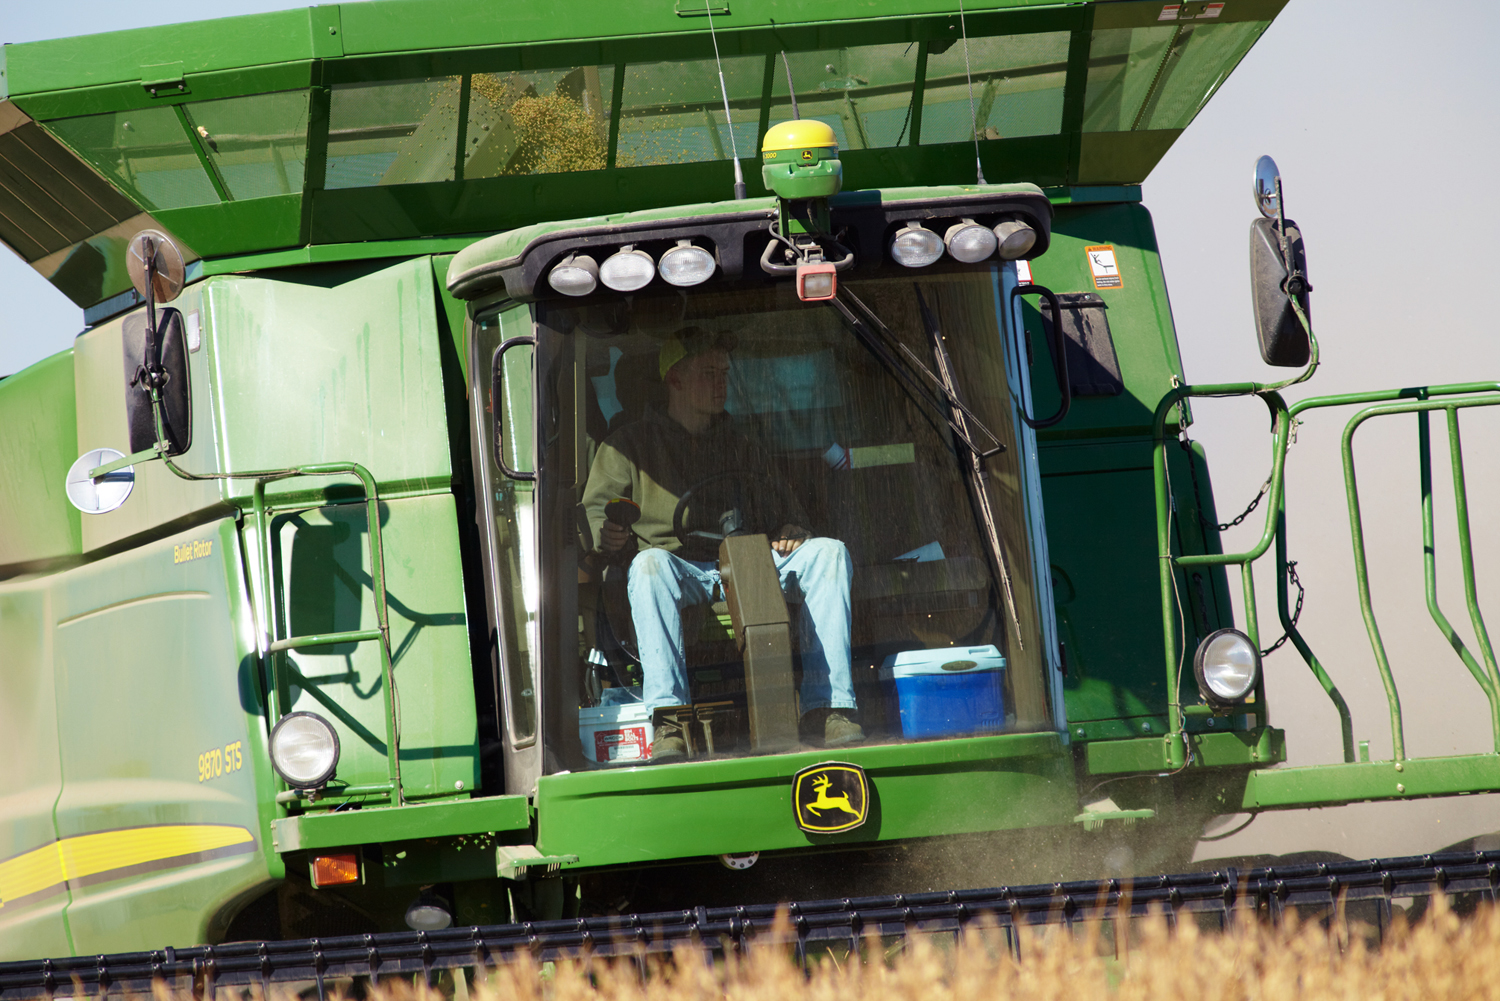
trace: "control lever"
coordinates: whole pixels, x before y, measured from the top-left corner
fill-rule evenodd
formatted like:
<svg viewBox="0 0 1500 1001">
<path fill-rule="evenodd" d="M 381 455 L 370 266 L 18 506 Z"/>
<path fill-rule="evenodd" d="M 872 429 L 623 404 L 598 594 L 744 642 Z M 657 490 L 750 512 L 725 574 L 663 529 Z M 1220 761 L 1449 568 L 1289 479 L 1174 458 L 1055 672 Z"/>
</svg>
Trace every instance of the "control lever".
<svg viewBox="0 0 1500 1001">
<path fill-rule="evenodd" d="M 606 520 L 629 530 L 638 522 L 641 516 L 641 510 L 637 503 L 627 498 L 615 498 L 608 502 L 604 509 Z M 616 565 L 627 566 L 639 550 L 639 540 L 632 531 L 631 536 L 622 548 L 607 555 L 607 562 Z"/>
</svg>

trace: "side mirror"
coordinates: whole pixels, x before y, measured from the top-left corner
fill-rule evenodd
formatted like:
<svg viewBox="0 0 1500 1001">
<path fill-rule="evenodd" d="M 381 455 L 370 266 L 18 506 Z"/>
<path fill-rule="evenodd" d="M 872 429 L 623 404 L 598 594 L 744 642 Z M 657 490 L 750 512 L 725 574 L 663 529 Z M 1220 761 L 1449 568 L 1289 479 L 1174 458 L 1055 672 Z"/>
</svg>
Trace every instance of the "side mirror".
<svg viewBox="0 0 1500 1001">
<path fill-rule="evenodd" d="M 1252 221 L 1250 236 L 1250 265 L 1253 304 L 1262 358 L 1269 366 L 1300 367 L 1310 362 L 1311 350 L 1308 332 L 1292 305 L 1294 299 L 1305 316 L 1310 317 L 1310 292 L 1302 234 L 1294 222 L 1284 217 L 1281 181 L 1274 161 L 1268 156 L 1262 156 L 1256 166 L 1254 193 L 1262 218 Z"/>
<path fill-rule="evenodd" d="M 184 454 L 191 445 L 191 398 L 183 317 L 179 310 L 157 308 L 179 296 L 186 280 L 181 251 L 165 233 L 146 229 L 132 238 L 127 249 L 127 270 L 137 292 L 146 300 L 146 313 L 128 316 L 122 326 L 123 355 L 130 448 L 132 454 L 154 449 L 159 439 L 152 399 L 153 388 L 160 403 L 164 455 Z"/>
<path fill-rule="evenodd" d="M 182 314 L 178 309 L 166 308 L 157 312 L 155 338 L 148 338 L 149 316 L 138 313 L 127 317 L 122 326 L 124 372 L 127 383 L 126 400 L 130 453 L 152 449 L 158 440 L 150 393 L 150 372 L 155 370 L 161 407 L 166 455 L 173 456 L 185 453 L 191 445 L 191 399 L 185 330 Z"/>
</svg>

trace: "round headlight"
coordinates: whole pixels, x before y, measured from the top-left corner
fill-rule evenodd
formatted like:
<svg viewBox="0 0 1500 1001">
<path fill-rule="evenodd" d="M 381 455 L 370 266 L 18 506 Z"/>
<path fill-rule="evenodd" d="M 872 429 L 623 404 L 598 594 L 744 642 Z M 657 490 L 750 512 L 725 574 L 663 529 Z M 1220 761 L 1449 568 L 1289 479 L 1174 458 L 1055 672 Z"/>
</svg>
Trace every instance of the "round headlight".
<svg viewBox="0 0 1500 1001">
<path fill-rule="evenodd" d="M 962 263 L 976 263 L 987 259 L 994 253 L 998 242 L 994 233 L 989 229 L 976 223 L 971 219 L 966 219 L 947 230 L 944 240 L 949 255 Z"/>
<path fill-rule="evenodd" d="M 669 284 L 680 287 L 694 286 L 708 280 L 714 273 L 716 266 L 713 256 L 703 248 L 693 246 L 689 241 L 683 240 L 663 255 L 657 267 L 658 272 Z"/>
<path fill-rule="evenodd" d="M 1218 705 L 1228 705 L 1240 702 L 1252 691 L 1259 677 L 1261 665 L 1259 652 L 1247 636 L 1238 630 L 1227 628 L 1213 632 L 1201 642 L 1195 654 L 1194 667 L 1199 690 L 1207 702 Z"/>
<path fill-rule="evenodd" d="M 405 920 L 409 928 L 418 931 L 438 931 L 450 927 L 453 922 L 453 916 L 445 900 L 428 891 L 423 893 L 410 904 L 405 914 Z"/>
<path fill-rule="evenodd" d="M 1007 220 L 995 225 L 993 232 L 998 241 L 1000 258 L 1007 260 L 1018 260 L 1032 249 L 1036 241 L 1036 232 L 1030 225 L 1017 220 Z"/>
<path fill-rule="evenodd" d="M 943 243 L 936 233 L 923 227 L 913 220 L 895 234 L 890 245 L 890 252 L 892 259 L 905 266 L 914 268 L 927 266 L 938 260 L 942 255 L 944 250 Z"/>
<path fill-rule="evenodd" d="M 338 737 L 331 724 L 317 714 L 299 711 L 284 716 L 272 730 L 269 743 L 271 760 L 276 771 L 294 788 L 316 788 L 326 783 L 335 773 L 340 751 Z"/>
<path fill-rule="evenodd" d="M 656 274 L 655 264 L 650 255 L 645 252 L 628 246 L 604 261 L 600 268 L 600 278 L 606 286 L 616 291 L 627 292 L 639 290 L 647 285 Z"/>
<path fill-rule="evenodd" d="M 590 255 L 570 255 L 553 268 L 548 278 L 548 282 L 555 291 L 570 296 L 582 296 L 593 292 L 597 286 L 599 275 L 599 267 Z"/>
</svg>

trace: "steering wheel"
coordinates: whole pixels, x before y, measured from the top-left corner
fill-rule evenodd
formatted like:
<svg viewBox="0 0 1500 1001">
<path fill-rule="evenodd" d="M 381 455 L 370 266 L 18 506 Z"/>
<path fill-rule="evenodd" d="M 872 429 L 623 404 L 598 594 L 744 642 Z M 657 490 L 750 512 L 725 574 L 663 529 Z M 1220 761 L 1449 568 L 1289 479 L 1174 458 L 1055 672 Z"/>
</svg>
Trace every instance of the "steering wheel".
<svg viewBox="0 0 1500 1001">
<path fill-rule="evenodd" d="M 703 478 L 694 483 L 683 492 L 674 510 L 672 522 L 672 533 L 684 545 L 692 537 L 720 540 L 726 537 L 726 533 L 697 530 L 687 531 L 684 523 L 684 517 L 694 493 L 709 484 L 732 478 L 748 484 L 761 484 L 769 486 L 773 493 L 781 493 L 783 488 L 779 482 L 764 473 L 741 468 L 736 468 L 722 471 Z"/>
</svg>

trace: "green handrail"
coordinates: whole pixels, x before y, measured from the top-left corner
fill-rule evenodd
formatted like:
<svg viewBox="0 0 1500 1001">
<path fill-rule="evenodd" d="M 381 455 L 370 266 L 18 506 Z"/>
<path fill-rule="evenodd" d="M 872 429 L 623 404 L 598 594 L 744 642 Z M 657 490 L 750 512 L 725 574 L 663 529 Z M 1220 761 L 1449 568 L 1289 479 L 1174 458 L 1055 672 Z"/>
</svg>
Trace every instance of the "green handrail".
<svg viewBox="0 0 1500 1001">
<path fill-rule="evenodd" d="M 1405 760 L 1403 727 L 1399 698 L 1375 617 L 1370 592 L 1353 454 L 1353 435 L 1362 424 L 1372 417 L 1403 413 L 1425 413 L 1440 409 L 1448 412 L 1450 421 L 1450 442 L 1455 479 L 1456 505 L 1459 510 L 1459 541 L 1472 620 L 1492 674 L 1487 678 L 1457 642 L 1455 647 L 1490 700 L 1497 752 L 1500 748 L 1500 693 L 1493 675 L 1493 655 L 1477 604 L 1461 456 L 1457 438 L 1457 412 L 1459 408 L 1500 405 L 1500 394 L 1457 400 L 1422 400 L 1377 404 L 1358 412 L 1345 426 L 1342 443 L 1342 457 L 1362 615 L 1386 692 L 1391 718 L 1394 759 Z M 1435 559 L 1430 528 L 1430 470 L 1426 463 L 1428 449 L 1423 448 L 1423 471 L 1424 545 L 1427 557 Z M 1428 606 L 1451 643 L 1457 639 L 1435 603 L 1435 569 L 1428 579 Z M 1425 444 L 1425 419 L 1419 425 L 1419 447 Z"/>
<path fill-rule="evenodd" d="M 387 797 L 394 806 L 405 803 L 400 773 L 399 724 L 392 663 L 378 491 L 375 477 L 363 466 L 354 462 L 309 463 L 282 469 L 223 473 L 192 473 L 177 466 L 168 454 L 159 388 L 149 386 L 156 436 L 154 447 L 91 470 L 90 476 L 97 478 L 127 464 L 158 457 L 175 476 L 190 481 L 253 479 L 252 509 L 256 527 L 256 557 L 260 608 L 251 600 L 265 672 L 269 675 L 268 716 L 278 721 L 286 712 L 280 665 L 286 650 L 302 647 L 379 640 L 384 699 L 388 784 Z M 377 623 L 376 629 L 277 639 L 275 604 L 271 594 L 271 553 L 265 487 L 268 483 L 299 476 L 332 476 L 355 475 L 360 481 L 364 492 L 371 550 L 371 577 Z M 361 787 L 385 791 L 385 786 Z"/>
<path fill-rule="evenodd" d="M 1168 762 L 1178 768 L 1186 762 L 1180 698 L 1180 667 L 1174 592 L 1174 568 L 1201 565 L 1240 565 L 1248 635 L 1258 646 L 1259 636 L 1252 565 L 1275 541 L 1278 572 L 1278 614 L 1286 633 L 1338 712 L 1345 761 L 1354 762 L 1352 722 L 1346 701 L 1291 620 L 1287 584 L 1286 523 L 1284 483 L 1285 458 L 1291 435 L 1303 411 L 1333 406 L 1366 405 L 1345 427 L 1342 451 L 1352 537 L 1362 612 L 1386 692 L 1391 716 L 1395 760 L 1405 759 L 1404 735 L 1398 694 L 1375 617 L 1370 591 L 1352 447 L 1353 432 L 1370 417 L 1401 413 L 1419 413 L 1419 444 L 1421 464 L 1427 601 L 1430 613 L 1489 699 L 1496 750 L 1500 753 L 1500 669 L 1478 605 L 1458 418 L 1460 408 L 1500 405 L 1500 382 L 1476 382 L 1313 397 L 1287 407 L 1277 390 L 1305 379 L 1318 364 L 1315 340 L 1312 362 L 1300 378 L 1270 385 L 1247 383 L 1173 387 L 1157 405 L 1153 426 L 1157 532 L 1169 716 Z M 1166 463 L 1165 423 L 1173 407 L 1190 397 L 1260 396 L 1273 414 L 1273 453 L 1266 524 L 1256 545 L 1240 554 L 1173 555 L 1170 532 L 1172 503 Z M 1426 414 L 1438 408 L 1447 412 L 1461 558 L 1467 606 L 1486 667 L 1481 669 L 1437 606 L 1431 498 L 1430 446 Z M 1469 399 L 1431 399 L 1469 395 Z"/>
</svg>

